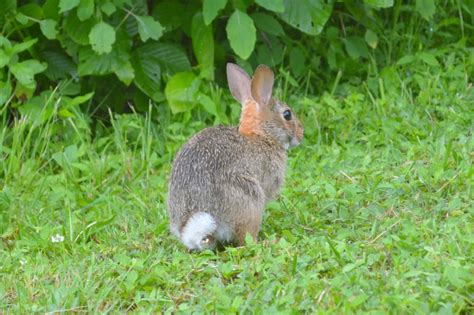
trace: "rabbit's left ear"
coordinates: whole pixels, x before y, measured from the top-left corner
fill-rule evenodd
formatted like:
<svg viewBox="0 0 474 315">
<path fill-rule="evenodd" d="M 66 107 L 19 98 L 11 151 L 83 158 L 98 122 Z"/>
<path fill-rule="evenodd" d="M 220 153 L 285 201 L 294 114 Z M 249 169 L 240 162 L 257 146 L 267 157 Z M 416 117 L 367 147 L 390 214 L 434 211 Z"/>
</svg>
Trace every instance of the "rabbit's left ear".
<svg viewBox="0 0 474 315">
<path fill-rule="evenodd" d="M 253 99 L 261 106 L 266 106 L 269 102 L 272 95 L 272 90 L 274 82 L 274 75 L 272 71 L 268 66 L 264 65 L 259 65 L 256 70 L 252 79 L 251 84 L 251 94 Z"/>
<path fill-rule="evenodd" d="M 250 99 L 250 78 L 244 70 L 237 65 L 232 63 L 227 63 L 226 69 L 227 75 L 228 83 L 231 93 L 236 100 L 243 105 Z"/>
</svg>

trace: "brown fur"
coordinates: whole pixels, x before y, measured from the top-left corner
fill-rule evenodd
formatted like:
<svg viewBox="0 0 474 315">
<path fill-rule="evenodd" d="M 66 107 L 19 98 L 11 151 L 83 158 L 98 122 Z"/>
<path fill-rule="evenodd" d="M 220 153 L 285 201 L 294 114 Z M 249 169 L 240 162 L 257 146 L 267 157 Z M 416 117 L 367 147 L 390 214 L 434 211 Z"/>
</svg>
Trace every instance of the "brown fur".
<svg viewBox="0 0 474 315">
<path fill-rule="evenodd" d="M 175 158 L 169 186 L 168 211 L 172 232 L 191 249 L 200 249 L 208 247 L 214 247 L 216 242 L 237 242 L 243 246 L 247 232 L 257 241 L 266 203 L 276 198 L 283 183 L 287 156 L 286 150 L 290 147 L 298 145 L 303 136 L 303 129 L 294 112 L 291 120 L 284 120 L 283 113 L 287 110 L 292 111 L 286 104 L 271 98 L 273 74 L 267 66 L 258 66 L 253 80 L 237 65 L 227 64 L 227 73 L 229 86 L 233 96 L 243 105 L 239 128 L 219 126 L 205 129 L 192 137 L 181 149 Z M 195 229 L 184 229 L 198 211 L 211 217 L 216 226 L 205 222 L 197 224 Z M 187 235 L 197 235 L 191 241 L 183 236 L 185 230 Z M 202 237 L 203 242 L 197 244 L 195 240 L 199 241 Z"/>
<path fill-rule="evenodd" d="M 258 111 L 257 106 L 257 102 L 250 100 L 243 106 L 240 121 L 239 129 L 239 133 L 246 136 L 254 136 L 259 134 L 262 135 L 262 132 L 260 128 L 262 124 L 263 119 L 264 121 L 263 113 Z"/>
</svg>

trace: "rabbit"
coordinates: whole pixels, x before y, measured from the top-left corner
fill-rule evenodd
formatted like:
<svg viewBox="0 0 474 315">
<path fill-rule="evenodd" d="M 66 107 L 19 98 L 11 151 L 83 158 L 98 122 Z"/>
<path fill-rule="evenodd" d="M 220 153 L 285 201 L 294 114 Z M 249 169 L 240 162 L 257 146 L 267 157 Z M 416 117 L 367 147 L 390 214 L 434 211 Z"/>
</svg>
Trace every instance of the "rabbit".
<svg viewBox="0 0 474 315">
<path fill-rule="evenodd" d="M 288 149 L 298 145 L 303 139 L 304 129 L 295 114 L 287 105 L 271 97 L 275 74 L 265 65 L 258 66 L 252 79 L 236 64 L 228 63 L 226 68 L 229 87 L 232 95 L 242 105 L 239 127 L 219 126 L 205 129 L 196 134 L 185 143 L 175 158 L 170 179 L 167 205 L 171 232 L 191 251 L 195 250 L 214 249 L 217 244 L 236 243 L 243 246 L 247 232 L 256 241 L 261 226 L 263 213 L 266 203 L 276 198 L 283 183 Z"/>
</svg>

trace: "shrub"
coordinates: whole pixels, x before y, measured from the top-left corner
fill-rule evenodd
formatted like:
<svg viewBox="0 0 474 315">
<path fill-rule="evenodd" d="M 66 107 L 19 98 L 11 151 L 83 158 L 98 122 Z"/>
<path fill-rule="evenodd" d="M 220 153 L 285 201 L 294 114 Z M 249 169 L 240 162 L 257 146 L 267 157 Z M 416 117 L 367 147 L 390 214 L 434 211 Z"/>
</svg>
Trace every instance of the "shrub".
<svg viewBox="0 0 474 315">
<path fill-rule="evenodd" d="M 157 104 L 167 105 L 172 114 L 187 112 L 198 106 L 217 120 L 226 120 L 226 114 L 215 94 L 214 82 L 224 83 L 224 66 L 227 61 L 237 62 L 249 71 L 261 62 L 280 69 L 287 83 L 297 88 L 305 87 L 304 93 L 314 93 L 333 84 L 334 78 L 357 81 L 364 80 L 384 67 L 398 61 L 399 65 L 406 65 L 417 57 L 432 66 L 437 63 L 435 55 L 427 50 L 441 42 L 452 43 L 459 41 L 472 44 L 473 38 L 465 35 L 472 30 L 474 16 L 472 0 L 459 3 L 453 0 L 446 1 L 442 9 L 435 9 L 435 0 L 418 0 L 413 4 L 404 4 L 400 1 L 374 0 L 337 2 L 320 0 L 202 0 L 179 1 L 111 0 L 66 0 L 26 1 L 4 0 L 0 8 L 0 88 L 0 105 L 13 104 L 10 109 L 33 115 L 45 104 L 43 90 L 56 89 L 61 97 L 83 96 L 78 100 L 57 102 L 62 116 L 72 116 L 70 107 L 82 104 L 89 113 L 97 113 L 108 107 L 117 112 L 127 111 L 131 105 L 138 111 L 148 110 L 149 100 Z M 451 19 L 455 15 L 465 19 Z"/>
</svg>

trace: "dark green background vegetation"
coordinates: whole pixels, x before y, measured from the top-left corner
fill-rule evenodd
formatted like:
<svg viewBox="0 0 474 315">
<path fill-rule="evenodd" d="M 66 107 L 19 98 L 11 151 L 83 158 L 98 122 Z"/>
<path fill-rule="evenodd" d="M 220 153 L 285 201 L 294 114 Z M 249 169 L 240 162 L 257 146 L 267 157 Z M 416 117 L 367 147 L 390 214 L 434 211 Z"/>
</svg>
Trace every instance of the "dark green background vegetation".
<svg viewBox="0 0 474 315">
<path fill-rule="evenodd" d="M 88 115 L 104 113 L 108 108 L 117 113 L 130 111 L 132 106 L 136 111 L 147 112 L 151 100 L 157 110 L 184 114 L 179 121 L 188 120 L 191 112 L 202 111 L 204 118 L 227 122 L 229 108 L 213 90 L 216 84 L 225 86 L 224 70 L 226 62 L 232 61 L 242 65 L 249 73 L 257 64 L 264 63 L 274 68 L 286 85 L 292 86 L 297 93 L 317 95 L 343 81 L 358 85 L 365 81 L 371 93 L 379 94 L 378 79 L 387 80 L 389 89 L 400 89 L 400 81 L 393 72 L 403 67 L 410 78 L 408 85 L 415 90 L 423 90 L 423 81 L 412 67 L 412 62 L 421 61 L 436 70 L 440 69 L 439 59 L 450 46 L 460 50 L 473 44 L 472 27 L 474 16 L 474 1 L 435 0 L 401 1 L 379 0 L 356 1 L 288 0 L 194 0 L 190 1 L 100 0 L 63 0 L 29 1 L 3 0 L 0 9 L 0 92 L 0 106 L 9 106 L 11 111 L 36 116 L 54 89 L 60 117 L 73 117 L 72 109 L 82 104 L 82 110 Z M 49 115 L 43 113 L 43 121 Z"/>
</svg>

